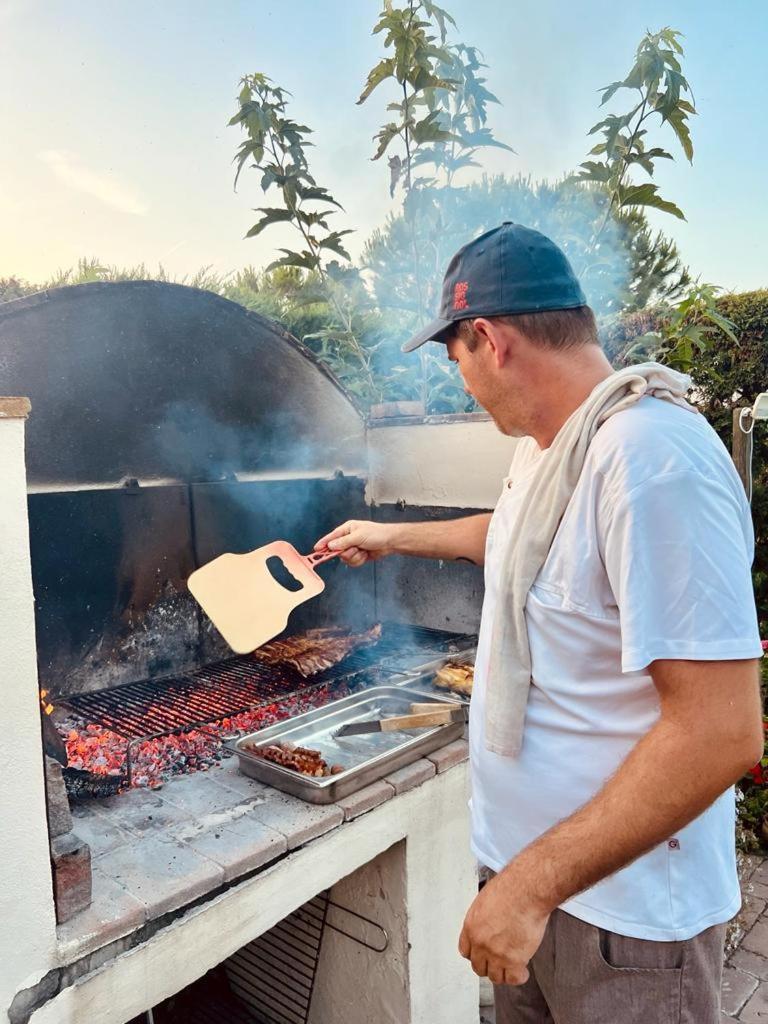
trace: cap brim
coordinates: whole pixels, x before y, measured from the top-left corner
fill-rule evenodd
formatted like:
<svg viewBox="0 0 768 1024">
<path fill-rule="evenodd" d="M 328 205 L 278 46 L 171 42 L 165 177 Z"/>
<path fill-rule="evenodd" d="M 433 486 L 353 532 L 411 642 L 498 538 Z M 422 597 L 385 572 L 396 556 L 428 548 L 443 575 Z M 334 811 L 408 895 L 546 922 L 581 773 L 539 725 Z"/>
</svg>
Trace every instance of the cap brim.
<svg viewBox="0 0 768 1024">
<path fill-rule="evenodd" d="M 405 353 L 413 351 L 427 342 L 432 340 L 440 342 L 444 342 L 445 338 L 440 336 L 455 325 L 453 320 L 437 319 L 434 320 L 415 335 L 404 344 L 402 346 L 401 351 Z"/>
</svg>

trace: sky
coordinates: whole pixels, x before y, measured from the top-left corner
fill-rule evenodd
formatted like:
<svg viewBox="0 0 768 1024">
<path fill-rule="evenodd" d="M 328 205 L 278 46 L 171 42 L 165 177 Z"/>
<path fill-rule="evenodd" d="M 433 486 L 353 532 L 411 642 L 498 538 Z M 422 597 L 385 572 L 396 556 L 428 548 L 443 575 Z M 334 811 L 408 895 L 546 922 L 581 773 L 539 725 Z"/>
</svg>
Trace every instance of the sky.
<svg viewBox="0 0 768 1024">
<path fill-rule="evenodd" d="M 103 0 L 97 5 L 58 0 L 0 0 L 0 94 L 3 98 L 0 171 L 0 274 L 38 282 L 83 257 L 121 266 L 161 264 L 173 276 L 191 275 L 204 265 L 222 273 L 270 262 L 277 246 L 293 244 L 287 228 L 272 229 L 254 240 L 243 237 L 256 218 L 252 208 L 265 204 L 256 172 L 244 171 L 235 193 L 232 159 L 242 135 L 226 123 L 236 110 L 239 78 L 260 70 L 292 93 L 291 115 L 314 129 L 311 171 L 345 206 L 334 227 L 355 229 L 348 242 L 354 256 L 397 203 L 389 198 L 386 161 L 371 162 L 373 135 L 388 117 L 384 106 L 395 97 L 382 85 L 362 107 L 355 103 L 369 70 L 383 56 L 381 36 L 371 36 L 381 0 Z M 692 85 L 699 114 L 693 121 L 694 163 L 689 166 L 666 127 L 656 130 L 653 141 L 674 151 L 675 163 L 662 162 L 655 177 L 661 192 L 685 210 L 686 223 L 655 212 L 650 219 L 674 238 L 694 275 L 732 291 L 768 286 L 768 68 L 768 0 L 648 0 L 642 5 L 586 0 L 442 0 L 458 23 L 457 39 L 478 47 L 486 58 L 488 86 L 502 103 L 491 108 L 490 127 L 517 152 L 490 151 L 481 158 L 485 172 L 556 178 L 576 168 L 592 144 L 586 133 L 599 118 L 599 87 L 626 75 L 643 32 L 669 25 L 685 33 L 684 72 Z"/>
</svg>

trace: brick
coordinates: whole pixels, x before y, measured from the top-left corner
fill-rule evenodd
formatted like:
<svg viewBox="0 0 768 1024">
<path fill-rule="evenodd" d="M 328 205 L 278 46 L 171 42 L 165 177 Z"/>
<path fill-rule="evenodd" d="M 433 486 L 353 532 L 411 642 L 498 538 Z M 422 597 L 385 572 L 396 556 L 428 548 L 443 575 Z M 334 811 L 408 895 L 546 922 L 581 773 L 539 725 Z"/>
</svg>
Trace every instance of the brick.
<svg viewBox="0 0 768 1024">
<path fill-rule="evenodd" d="M 107 816 L 100 813 L 96 807 L 92 806 L 95 801 L 90 801 L 80 806 L 76 804 L 73 814 L 73 827 L 79 837 L 88 843 L 94 860 L 103 854 L 133 841 L 135 837 L 129 832 L 117 826 L 112 819 L 116 816 Z"/>
<path fill-rule="evenodd" d="M 268 787 L 263 783 L 240 772 L 237 758 L 232 757 L 209 771 L 209 777 L 218 784 L 234 791 L 245 797 L 260 797 L 263 801 L 267 799 L 273 787 Z"/>
<path fill-rule="evenodd" d="M 72 817 L 62 773 L 62 768 L 59 762 L 45 754 L 45 777 L 46 805 L 49 834 L 51 839 L 64 835 L 72 830 Z"/>
<path fill-rule="evenodd" d="M 768 959 L 758 954 L 749 951 L 745 949 L 738 949 L 729 960 L 729 964 L 743 972 L 747 973 L 762 981 L 768 981 Z"/>
<path fill-rule="evenodd" d="M 272 861 L 287 850 L 287 840 L 285 836 L 248 815 L 221 828 L 212 828 L 191 839 L 184 841 L 186 845 L 222 867 L 225 882 L 231 881 Z"/>
<path fill-rule="evenodd" d="M 53 838 L 50 845 L 54 896 L 57 923 L 61 924 L 69 920 L 89 905 L 91 901 L 91 861 L 89 847 L 71 831 L 65 835 Z"/>
<path fill-rule="evenodd" d="M 443 772 L 467 760 L 469 755 L 469 750 L 467 740 L 460 739 L 453 742 L 426 755 L 426 758 L 432 762 L 435 766 L 438 774 Z"/>
<path fill-rule="evenodd" d="M 103 855 L 99 860 L 99 869 L 116 881 L 146 908 L 147 919 L 151 920 L 188 904 L 225 882 L 222 867 L 183 844 L 154 834 L 146 834 L 141 840 Z"/>
<path fill-rule="evenodd" d="M 396 794 L 392 785 L 384 780 L 380 780 L 339 800 L 336 805 L 344 811 L 344 821 L 350 821 L 371 810 L 389 800 Z"/>
<path fill-rule="evenodd" d="M 217 783 L 208 773 L 198 773 L 173 780 L 163 790 L 163 802 L 186 812 L 187 816 L 195 819 L 200 818 L 211 812 L 215 813 L 242 801 L 243 796 Z"/>
<path fill-rule="evenodd" d="M 423 758 L 387 776 L 386 780 L 394 787 L 395 793 L 399 795 L 424 783 L 436 774 L 435 764 L 431 761 Z"/>
<path fill-rule="evenodd" d="M 755 992 L 743 1008 L 738 1019 L 745 1024 L 765 1024 L 766 1019 L 768 1019 L 768 983 L 761 982 Z"/>
<path fill-rule="evenodd" d="M 724 968 L 722 984 L 722 1008 L 726 1014 L 734 1016 L 738 1013 L 757 988 L 758 980 L 749 974 L 740 971 L 731 966 Z"/>
<path fill-rule="evenodd" d="M 763 920 L 759 920 L 745 936 L 741 943 L 742 948 L 764 956 L 768 956 L 768 921 Z"/>
<path fill-rule="evenodd" d="M 174 824 L 186 822 L 189 817 L 188 812 L 174 804 L 166 802 L 157 792 L 147 789 L 133 789 L 123 794 L 97 801 L 96 812 L 107 817 L 113 822 L 118 821 L 119 827 L 131 833 L 134 837 L 163 832 Z"/>
<path fill-rule="evenodd" d="M 262 803 L 256 804 L 251 812 L 252 817 L 285 836 L 288 850 L 293 850 L 330 831 L 342 823 L 344 819 L 343 809 L 333 804 L 327 805 L 314 805 L 276 790 L 267 788 L 268 798 Z"/>
<path fill-rule="evenodd" d="M 142 926 L 146 917 L 146 908 L 121 886 L 95 866 L 92 875 L 92 901 L 90 906 L 71 920 L 59 926 L 57 932 L 60 954 L 69 961 L 87 955 Z"/>
</svg>

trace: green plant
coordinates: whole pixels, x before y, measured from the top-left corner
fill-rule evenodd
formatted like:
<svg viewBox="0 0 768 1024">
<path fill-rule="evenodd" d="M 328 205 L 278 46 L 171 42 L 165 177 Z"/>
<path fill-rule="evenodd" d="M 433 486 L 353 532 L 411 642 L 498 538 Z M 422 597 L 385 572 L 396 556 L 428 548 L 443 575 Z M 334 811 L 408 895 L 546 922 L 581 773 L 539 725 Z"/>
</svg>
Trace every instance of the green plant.
<svg viewBox="0 0 768 1024">
<path fill-rule="evenodd" d="M 601 105 L 605 105 L 618 91 L 626 89 L 637 93 L 637 100 L 625 114 L 608 114 L 590 130 L 590 136 L 600 132 L 604 140 L 594 146 L 589 155 L 602 158 L 583 162 L 576 180 L 600 183 L 611 197 L 604 221 L 594 237 L 596 243 L 609 217 L 637 207 L 653 207 L 685 220 L 680 207 L 659 195 L 658 186 L 650 182 L 638 183 L 631 180 L 631 172 L 638 168 L 653 176 L 657 159 L 674 159 L 667 150 L 657 146 L 646 147 L 649 121 L 658 117 L 662 123 L 670 126 L 689 162 L 694 158 L 688 117 L 696 113 L 693 104 L 682 95 L 692 94 L 678 58 L 684 55 L 679 32 L 665 27 L 659 33 L 647 33 L 638 45 L 634 64 L 625 79 L 613 82 L 603 90 Z"/>
<path fill-rule="evenodd" d="M 371 354 L 360 342 L 355 330 L 355 271 L 349 266 L 350 258 L 342 240 L 352 229 L 332 230 L 327 220 L 342 206 L 325 187 L 319 186 L 310 172 L 306 153 L 312 129 L 291 119 L 287 110 L 289 94 L 260 72 L 242 78 L 238 110 L 228 123 L 244 130 L 247 136 L 241 143 L 234 159 L 236 164 L 235 187 L 246 163 L 261 174 L 260 183 L 263 193 L 277 192 L 281 202 L 279 206 L 257 208 L 260 218 L 245 235 L 252 238 L 276 223 L 290 224 L 301 237 L 304 247 L 299 250 L 279 248 L 283 255 L 271 263 L 267 269 L 297 268 L 309 272 L 308 289 L 323 293 L 312 297 L 314 301 L 326 301 L 332 312 L 331 321 L 319 328 L 314 339 L 334 364 L 349 362 L 355 366 L 363 390 L 372 401 L 381 394 L 373 370 Z M 342 258 L 346 265 L 327 258 L 329 252 Z"/>
<path fill-rule="evenodd" d="M 661 322 L 656 330 L 649 331 L 640 336 L 626 354 L 626 361 L 631 362 L 649 358 L 686 373 L 692 370 L 697 360 L 718 333 L 724 334 L 732 344 L 738 347 L 739 342 L 734 332 L 736 326 L 730 319 L 719 312 L 716 305 L 719 288 L 710 284 L 697 283 L 688 294 Z"/>
<path fill-rule="evenodd" d="M 494 146 L 511 149 L 495 139 L 487 124 L 487 105 L 499 101 L 486 89 L 478 50 L 462 42 L 448 43 L 448 27 L 457 28 L 453 16 L 430 0 L 406 0 L 400 5 L 386 0 L 372 32 L 384 34 L 385 55 L 369 73 L 358 103 L 364 103 L 376 89 L 388 82 L 395 97 L 386 108 L 393 116 L 374 137 L 377 144 L 372 160 L 388 155 L 390 196 L 400 187 L 404 196 L 401 211 L 408 278 L 412 294 L 407 307 L 400 310 L 400 323 L 408 334 L 418 329 L 434 314 L 438 290 L 434 286 L 434 274 L 443 272 L 440 220 L 443 194 L 452 190 L 454 175 L 463 168 L 479 166 L 475 156 L 481 147 Z M 430 411 L 467 402 L 455 368 L 435 359 L 427 346 L 419 349 L 418 396 Z M 414 381 L 414 370 L 398 364 L 395 368 L 403 380 Z"/>
</svg>

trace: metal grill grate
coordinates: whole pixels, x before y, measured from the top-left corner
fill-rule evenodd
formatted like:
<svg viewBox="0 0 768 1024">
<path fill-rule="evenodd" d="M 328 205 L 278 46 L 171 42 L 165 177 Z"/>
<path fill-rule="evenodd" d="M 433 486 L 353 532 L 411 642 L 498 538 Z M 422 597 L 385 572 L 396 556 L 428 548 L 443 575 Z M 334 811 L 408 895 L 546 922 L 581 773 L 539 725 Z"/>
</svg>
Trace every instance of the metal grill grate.
<svg viewBox="0 0 768 1024">
<path fill-rule="evenodd" d="M 308 1017 L 330 897 L 326 892 L 317 896 L 280 922 L 266 933 L 244 947 L 224 962 L 223 966 L 233 994 L 254 1013 L 253 1020 L 259 1024 L 305 1024 Z"/>
<path fill-rule="evenodd" d="M 278 675 L 275 669 L 247 658 L 234 658 L 177 678 L 129 683 L 110 689 L 74 695 L 66 699 L 64 703 L 92 723 L 102 726 L 128 739 L 144 739 L 176 731 L 192 729 L 234 714 L 296 695 L 316 685 L 316 681 L 306 679 L 293 670 L 281 668 Z"/>
</svg>

